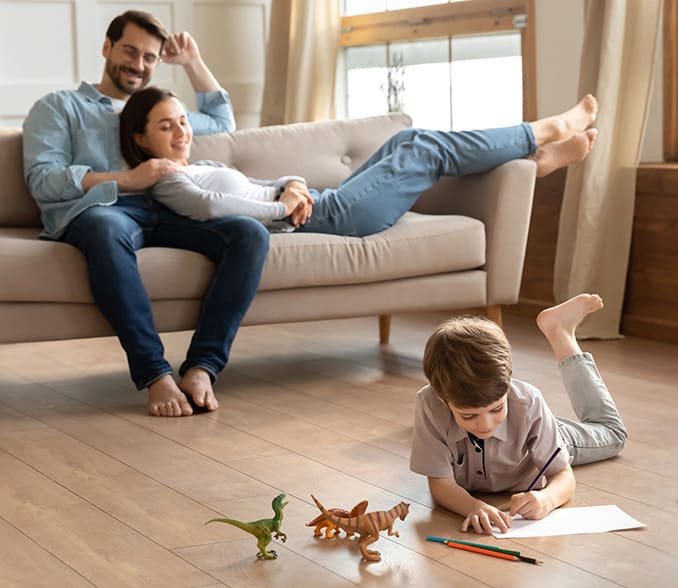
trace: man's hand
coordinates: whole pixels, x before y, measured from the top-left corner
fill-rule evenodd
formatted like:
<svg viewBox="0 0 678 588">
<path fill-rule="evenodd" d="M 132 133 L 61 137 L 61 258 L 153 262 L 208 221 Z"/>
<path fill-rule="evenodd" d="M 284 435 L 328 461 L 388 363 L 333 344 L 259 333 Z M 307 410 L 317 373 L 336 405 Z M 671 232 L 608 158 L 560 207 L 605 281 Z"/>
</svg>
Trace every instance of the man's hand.
<svg viewBox="0 0 678 588">
<path fill-rule="evenodd" d="M 305 224 L 312 214 L 313 199 L 308 190 L 307 186 L 302 182 L 294 180 L 287 183 L 284 190 L 279 199 L 286 207 L 287 214 L 291 216 L 291 221 L 295 227 Z"/>
<path fill-rule="evenodd" d="M 193 64 L 198 62 L 201 58 L 197 43 L 189 33 L 184 31 L 170 36 L 170 38 L 165 43 L 162 55 L 162 60 L 168 64 L 179 65 Z"/>
<path fill-rule="evenodd" d="M 509 515 L 490 505 L 479 500 L 477 500 L 472 511 L 468 515 L 461 525 L 461 532 L 472 530 L 480 534 L 492 534 L 493 530 L 492 525 L 494 524 L 498 528 L 500 532 L 506 532 L 511 525 L 511 519 Z"/>
<path fill-rule="evenodd" d="M 118 183 L 120 192 L 134 192 L 143 191 L 151 187 L 165 176 L 180 172 L 183 167 L 175 162 L 165 158 L 158 158 L 145 161 L 134 168 L 120 173 Z"/>
<path fill-rule="evenodd" d="M 518 493 L 511 496 L 510 516 L 514 516 L 518 514 L 527 519 L 542 519 L 555 508 L 547 493 L 543 491 L 532 491 Z"/>
</svg>

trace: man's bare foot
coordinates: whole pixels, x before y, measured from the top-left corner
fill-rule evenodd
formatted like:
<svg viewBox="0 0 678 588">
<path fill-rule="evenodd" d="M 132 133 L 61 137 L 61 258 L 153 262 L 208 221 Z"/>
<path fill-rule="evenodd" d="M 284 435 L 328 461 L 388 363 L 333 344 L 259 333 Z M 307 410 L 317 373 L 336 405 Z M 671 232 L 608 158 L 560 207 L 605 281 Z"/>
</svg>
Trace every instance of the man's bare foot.
<svg viewBox="0 0 678 588">
<path fill-rule="evenodd" d="M 581 351 L 575 336 L 576 329 L 586 316 L 603 308 L 604 304 L 602 298 L 595 294 L 580 294 L 556 306 L 545 309 L 537 317 L 537 325 L 550 344 L 556 357 L 559 361 Z"/>
<path fill-rule="evenodd" d="M 151 415 L 158 416 L 175 417 L 188 416 L 194 413 L 185 395 L 179 388 L 171 375 L 165 375 L 160 378 L 151 384 L 148 389 L 149 398 L 148 403 L 148 410 Z"/>
<path fill-rule="evenodd" d="M 589 94 L 583 98 L 572 108 L 558 115 L 539 120 L 531 123 L 535 135 L 535 139 L 538 147 L 554 141 L 561 141 L 566 140 L 576 134 L 584 131 L 590 127 L 596 119 L 598 110 L 598 104 L 596 99 L 593 95 Z"/>
<path fill-rule="evenodd" d="M 179 384 L 179 389 L 191 398 L 196 406 L 213 411 L 219 407 L 219 404 L 214 393 L 209 373 L 203 369 L 199 368 L 190 368 L 184 375 Z"/>
<path fill-rule="evenodd" d="M 537 162 L 537 177 L 542 177 L 547 175 L 560 168 L 573 164 L 586 158 L 593 148 L 598 133 L 597 129 L 593 128 L 582 132 L 577 133 L 568 139 L 549 143 L 538 149 L 532 158 Z"/>
</svg>

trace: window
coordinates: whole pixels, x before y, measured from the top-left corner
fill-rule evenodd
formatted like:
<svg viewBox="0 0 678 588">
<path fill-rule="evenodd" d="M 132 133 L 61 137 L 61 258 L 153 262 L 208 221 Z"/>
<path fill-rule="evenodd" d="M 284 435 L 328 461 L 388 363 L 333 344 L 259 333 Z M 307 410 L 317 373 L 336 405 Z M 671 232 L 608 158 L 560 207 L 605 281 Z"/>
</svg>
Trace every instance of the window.
<svg viewBox="0 0 678 588">
<path fill-rule="evenodd" d="M 533 13 L 532 0 L 521 3 L 495 0 L 468 0 L 436 3 L 419 0 L 345 0 L 345 15 L 342 19 L 343 77 L 340 81 L 339 109 L 344 106 L 344 115 L 350 118 L 402 111 L 412 116 L 414 126 L 455 130 L 509 125 L 534 118 L 536 107 L 534 84 L 534 36 L 529 16 Z M 354 14 L 358 9 L 383 11 L 366 14 Z"/>
</svg>

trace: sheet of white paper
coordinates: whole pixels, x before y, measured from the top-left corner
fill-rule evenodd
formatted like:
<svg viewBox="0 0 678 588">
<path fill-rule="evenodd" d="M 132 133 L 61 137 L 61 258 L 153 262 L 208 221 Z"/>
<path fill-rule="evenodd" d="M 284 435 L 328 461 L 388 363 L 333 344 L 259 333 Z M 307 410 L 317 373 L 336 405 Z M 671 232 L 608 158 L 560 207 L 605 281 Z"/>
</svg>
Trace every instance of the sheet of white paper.
<svg viewBox="0 0 678 588">
<path fill-rule="evenodd" d="M 530 520 L 524 519 L 518 515 L 514 517 L 511 528 L 505 533 L 500 533 L 497 529 L 493 533 L 495 538 L 520 538 L 549 536 L 573 534 L 598 533 L 643 527 L 647 526 L 631 517 L 615 505 L 561 508 L 553 511 L 542 520 Z"/>
</svg>

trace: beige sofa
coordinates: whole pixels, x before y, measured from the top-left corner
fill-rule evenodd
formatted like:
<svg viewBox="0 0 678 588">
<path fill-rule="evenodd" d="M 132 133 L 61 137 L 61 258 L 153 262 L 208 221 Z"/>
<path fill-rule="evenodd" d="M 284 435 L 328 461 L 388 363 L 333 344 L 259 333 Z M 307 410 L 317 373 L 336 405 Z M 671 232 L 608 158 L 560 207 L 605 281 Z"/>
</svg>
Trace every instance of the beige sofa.
<svg viewBox="0 0 678 588">
<path fill-rule="evenodd" d="M 380 317 L 380 340 L 387 343 L 392 313 L 486 307 L 489 317 L 501 321 L 501 305 L 517 302 L 534 188 L 535 164 L 516 160 L 483 175 L 455 179 L 446 178 L 419 199 L 413 210 L 387 231 L 363 239 L 315 234 L 272 234 L 270 251 L 259 290 L 243 324 L 274 323 L 375 315 Z M 21 131 L 0 128 L 0 343 L 92 337 L 112 334 L 109 326 L 92 302 L 84 260 L 79 251 L 66 244 L 38 239 L 41 217 L 22 180 Z M 217 159 L 235 166 L 251 177 L 268 178 L 288 174 L 304 175 L 313 187 L 334 186 L 360 164 L 383 140 L 412 123 L 406 115 L 392 115 L 349 121 L 332 121 L 237 131 L 231 135 L 216 135 L 197 139 L 193 158 Z M 161 332 L 193 329 L 200 303 L 212 271 L 211 261 L 193 252 L 150 247 L 139 252 L 139 265 L 153 305 L 157 328 Z"/>
</svg>

